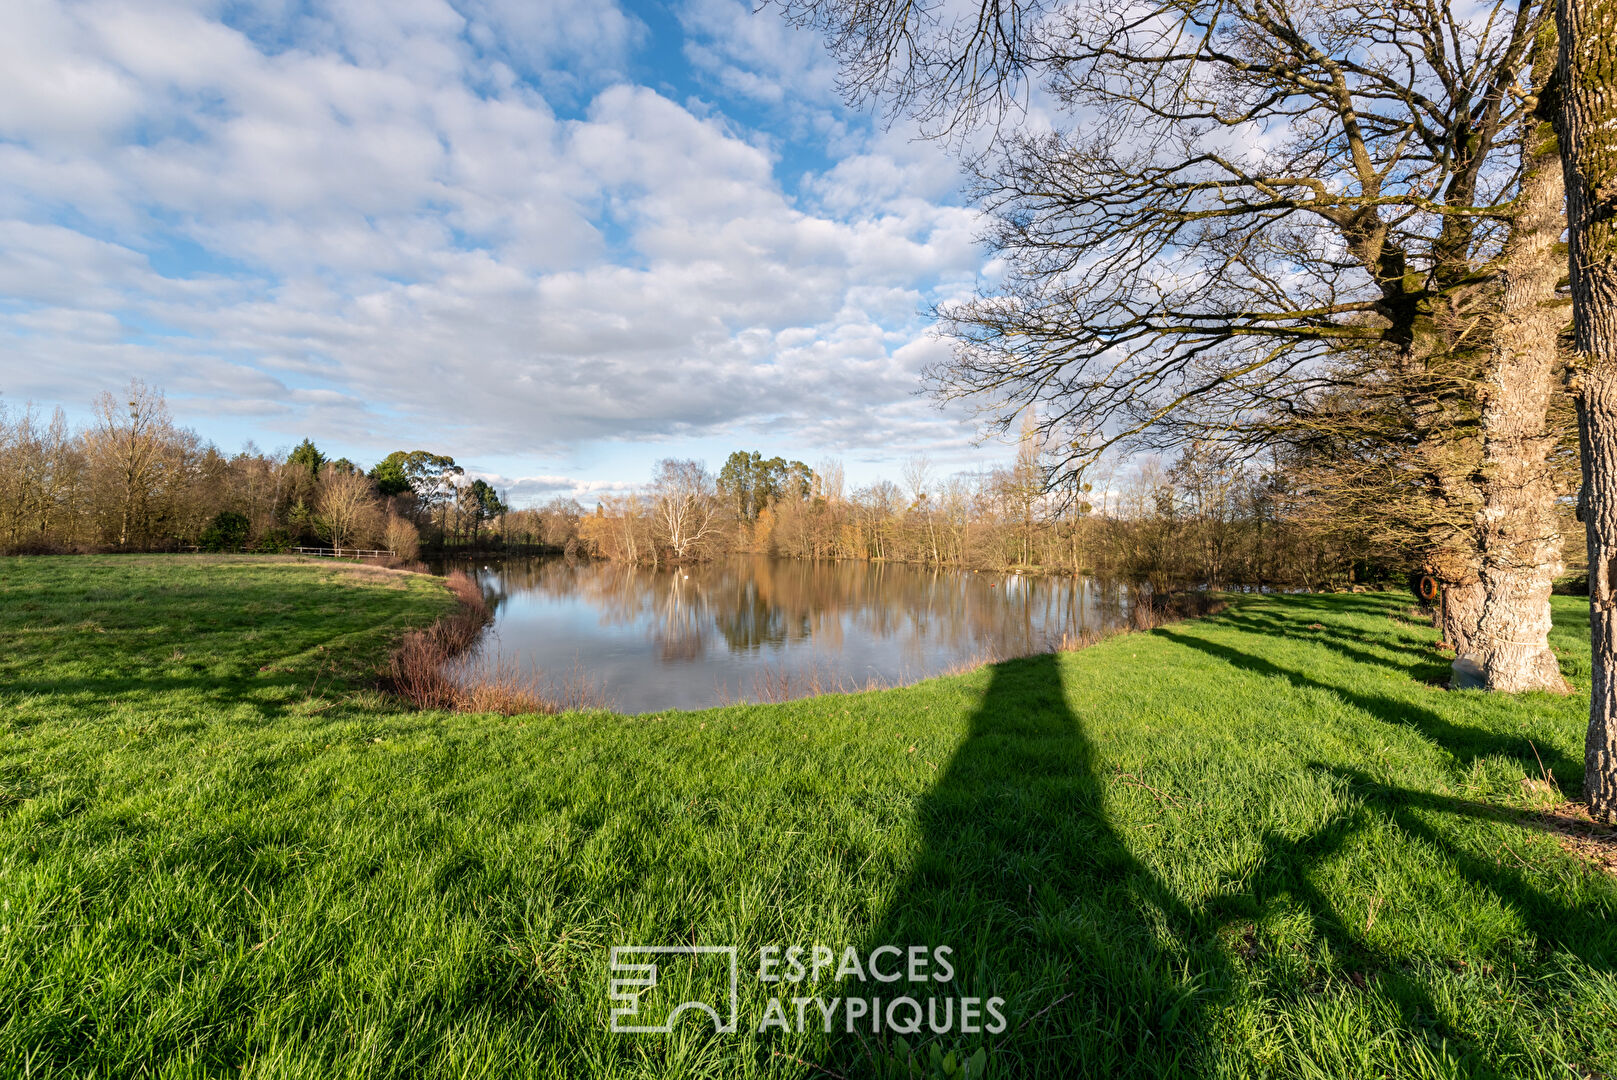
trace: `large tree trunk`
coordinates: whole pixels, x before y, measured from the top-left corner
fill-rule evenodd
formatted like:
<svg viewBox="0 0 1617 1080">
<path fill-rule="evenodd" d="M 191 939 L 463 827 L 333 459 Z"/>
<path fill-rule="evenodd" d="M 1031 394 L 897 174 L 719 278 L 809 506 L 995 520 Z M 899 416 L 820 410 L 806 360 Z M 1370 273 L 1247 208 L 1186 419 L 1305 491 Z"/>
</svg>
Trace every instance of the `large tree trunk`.
<svg viewBox="0 0 1617 1080">
<path fill-rule="evenodd" d="M 1617 7 L 1609 0 L 1563 0 L 1556 7 L 1559 44 L 1560 137 L 1566 192 L 1570 267 L 1575 337 L 1573 388 L 1578 397 L 1588 545 L 1593 663 L 1591 715 L 1586 742 L 1584 793 L 1591 814 L 1600 821 L 1617 822 L 1617 597 L 1614 593 L 1617 564 Z"/>
<path fill-rule="evenodd" d="M 1551 622 L 1549 600 L 1553 576 L 1560 572 L 1562 543 L 1555 511 L 1556 491 L 1548 460 L 1555 441 L 1547 425 L 1561 317 L 1554 300 L 1562 265 L 1554 248 L 1563 230 L 1564 189 L 1555 134 L 1551 124 L 1532 116 L 1524 122 L 1523 177 L 1502 259 L 1501 300 L 1489 365 L 1485 374 L 1481 417 L 1484 434 L 1483 506 L 1478 516 L 1483 602 L 1474 650 L 1488 689 L 1509 692 L 1569 689 L 1547 640 Z M 1534 85 L 1544 86 L 1554 55 L 1546 41 L 1535 69 Z"/>
<path fill-rule="evenodd" d="M 1608 361 L 1578 373 L 1578 406 L 1585 502 L 1584 514 L 1588 543 L 1592 669 L 1591 714 L 1586 736 L 1584 796 L 1595 818 L 1617 824 L 1617 367 Z"/>
</svg>

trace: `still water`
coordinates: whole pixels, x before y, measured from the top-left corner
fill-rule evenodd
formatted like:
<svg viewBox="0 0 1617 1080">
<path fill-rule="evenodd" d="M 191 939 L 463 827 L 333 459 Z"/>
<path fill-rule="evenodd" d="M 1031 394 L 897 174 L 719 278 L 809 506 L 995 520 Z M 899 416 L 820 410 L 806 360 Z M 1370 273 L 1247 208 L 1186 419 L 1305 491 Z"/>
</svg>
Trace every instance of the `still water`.
<svg viewBox="0 0 1617 1080">
<path fill-rule="evenodd" d="M 433 571 L 465 569 L 480 583 L 496 616 L 485 650 L 552 679 L 581 669 L 619 712 L 631 713 L 800 696 L 813 691 L 908 683 L 992 656 L 1018 655 L 1117 625 L 1127 616 L 1126 591 L 1088 579 L 948 571 L 905 565 L 737 557 L 695 566 L 654 569 L 600 561 L 572 561 L 559 557 L 443 561 Z"/>
</svg>

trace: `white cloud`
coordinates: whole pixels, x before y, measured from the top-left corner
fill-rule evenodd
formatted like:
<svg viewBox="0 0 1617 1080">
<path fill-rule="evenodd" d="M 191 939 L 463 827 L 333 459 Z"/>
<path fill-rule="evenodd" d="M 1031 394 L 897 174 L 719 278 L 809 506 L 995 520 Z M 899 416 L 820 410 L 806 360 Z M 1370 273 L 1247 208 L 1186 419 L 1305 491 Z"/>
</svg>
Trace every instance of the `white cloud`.
<svg viewBox="0 0 1617 1080">
<path fill-rule="evenodd" d="M 937 151 L 884 133 L 857 138 L 829 92 L 829 69 L 810 40 L 742 3 L 702 0 L 682 8 L 699 71 L 767 106 L 783 128 L 854 150 L 802 181 L 781 174 L 781 137 L 620 79 L 647 28 L 615 6 L 485 0 L 381 0 L 325 6 L 261 3 L 222 22 L 218 3 L 17 0 L 0 15 L 0 348 L 10 358 L 0 387 L 8 396 L 74 403 L 135 373 L 168 387 L 178 412 L 241 418 L 240 432 L 269 445 L 308 431 L 375 454 L 409 442 L 472 457 L 526 450 L 537 464 L 587 440 L 669 440 L 764 431 L 804 441 L 803 454 L 960 443 L 970 427 L 914 398 L 917 368 L 935 349 L 917 309 L 976 273 L 975 217 L 949 201 L 952 172 Z M 529 488 L 588 482 L 538 470 L 511 483 Z"/>
</svg>

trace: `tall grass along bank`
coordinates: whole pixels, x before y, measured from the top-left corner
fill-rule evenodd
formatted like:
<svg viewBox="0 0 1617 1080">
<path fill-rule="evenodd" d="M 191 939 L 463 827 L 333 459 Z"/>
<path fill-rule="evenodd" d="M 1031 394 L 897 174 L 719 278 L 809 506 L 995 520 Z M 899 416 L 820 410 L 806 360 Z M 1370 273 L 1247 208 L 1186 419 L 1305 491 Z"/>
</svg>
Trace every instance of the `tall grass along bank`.
<svg viewBox="0 0 1617 1080">
<path fill-rule="evenodd" d="M 1586 1077 L 1617 1073 L 1617 883 L 1597 859 L 1611 839 L 1574 814 L 1589 666 L 1583 605 L 1557 597 L 1554 647 L 1578 694 L 1507 699 L 1441 689 L 1449 665 L 1395 595 L 1248 596 L 1220 614 L 895 689 L 690 713 L 498 715 L 415 709 L 376 688 L 393 646 L 457 605 L 436 578 L 260 559 L 110 557 L 0 561 L 0 1076 L 782 1077 L 940 1075 L 949 1060 L 987 1076 Z M 675 945 L 733 948 L 738 959 L 735 1033 L 690 1010 L 667 1035 L 614 1033 L 613 948 Z M 669 962 L 662 986 L 629 995 L 652 1023 L 685 990 L 705 994 L 711 970 Z M 904 995 L 949 1024 L 906 1033 Z M 918 946 L 923 981 L 880 982 Z M 802 979 L 761 982 L 760 967 L 789 975 L 796 947 Z"/>
</svg>

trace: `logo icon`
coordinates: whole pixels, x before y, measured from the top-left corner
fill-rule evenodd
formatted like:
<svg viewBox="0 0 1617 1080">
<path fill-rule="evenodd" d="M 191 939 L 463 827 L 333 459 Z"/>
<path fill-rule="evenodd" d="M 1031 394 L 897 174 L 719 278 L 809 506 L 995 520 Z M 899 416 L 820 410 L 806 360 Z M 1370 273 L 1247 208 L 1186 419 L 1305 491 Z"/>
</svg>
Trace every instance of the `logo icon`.
<svg viewBox="0 0 1617 1080">
<path fill-rule="evenodd" d="M 688 1010 L 698 1010 L 712 1017 L 716 1034 L 733 1034 L 737 1028 L 738 1000 L 738 963 L 736 946 L 615 946 L 611 949 L 609 995 L 612 1001 L 611 1030 L 617 1033 L 670 1033 L 679 1017 Z M 657 999 L 673 1000 L 677 996 L 680 1000 L 669 1008 Z M 660 1016 L 662 1023 L 645 1023 Z M 659 996 L 659 988 L 670 992 Z"/>
</svg>

